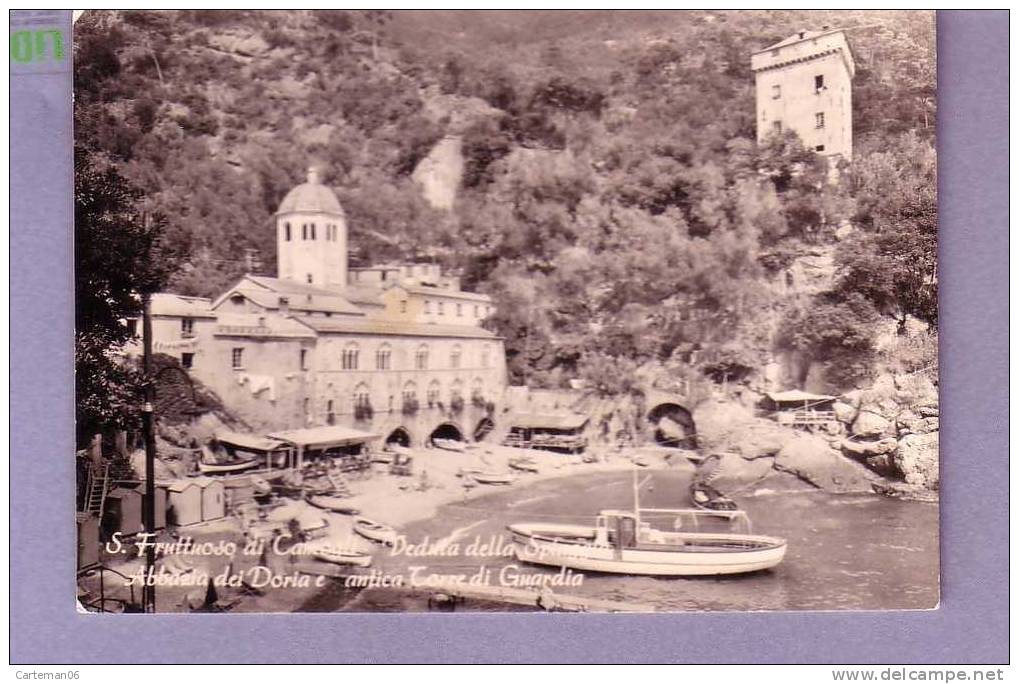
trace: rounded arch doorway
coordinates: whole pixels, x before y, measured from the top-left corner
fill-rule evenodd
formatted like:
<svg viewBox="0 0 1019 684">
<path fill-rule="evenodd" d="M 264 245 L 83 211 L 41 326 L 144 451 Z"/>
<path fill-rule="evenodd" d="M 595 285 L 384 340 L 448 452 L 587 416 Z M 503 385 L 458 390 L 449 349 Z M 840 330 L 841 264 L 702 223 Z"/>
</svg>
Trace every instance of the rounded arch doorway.
<svg viewBox="0 0 1019 684">
<path fill-rule="evenodd" d="M 395 445 L 403 447 L 411 447 L 412 439 L 410 432 L 405 428 L 401 426 L 391 431 L 386 438 L 385 443 L 387 446 L 391 445 Z"/>
<path fill-rule="evenodd" d="M 662 446 L 692 449 L 696 447 L 696 432 L 692 414 L 686 408 L 674 403 L 661 403 L 652 408 L 648 415 L 648 419 L 651 425 L 655 442 Z"/>
<path fill-rule="evenodd" d="M 436 440 L 444 440 L 448 442 L 462 442 L 465 440 L 463 431 L 456 424 L 449 422 L 444 422 L 435 427 L 429 436 L 428 440 L 430 444 L 434 446 Z"/>
<path fill-rule="evenodd" d="M 473 434 L 473 439 L 477 442 L 481 441 L 495 429 L 495 424 L 491 417 L 485 416 L 476 424 Z"/>
</svg>

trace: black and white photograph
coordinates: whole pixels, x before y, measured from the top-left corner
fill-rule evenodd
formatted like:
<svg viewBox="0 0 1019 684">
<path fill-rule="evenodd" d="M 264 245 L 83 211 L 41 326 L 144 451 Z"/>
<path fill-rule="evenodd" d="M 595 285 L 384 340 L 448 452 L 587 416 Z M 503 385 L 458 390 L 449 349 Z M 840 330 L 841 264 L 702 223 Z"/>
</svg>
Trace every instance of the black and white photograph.
<svg viewBox="0 0 1019 684">
<path fill-rule="evenodd" d="M 77 609 L 84 613 L 678 612 L 934 610 L 940 604 L 937 101 L 935 13 L 917 10 L 88 10 L 74 13 L 73 56 Z"/>
</svg>

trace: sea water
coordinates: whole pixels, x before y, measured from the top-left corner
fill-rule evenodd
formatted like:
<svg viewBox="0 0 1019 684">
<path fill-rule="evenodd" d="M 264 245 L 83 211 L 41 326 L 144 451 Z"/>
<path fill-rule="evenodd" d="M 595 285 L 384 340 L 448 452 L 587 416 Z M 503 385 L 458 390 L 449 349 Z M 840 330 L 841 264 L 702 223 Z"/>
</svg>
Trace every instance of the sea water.
<svg viewBox="0 0 1019 684">
<path fill-rule="evenodd" d="M 626 472 L 603 472 L 544 481 L 492 493 L 463 503 L 444 506 L 436 517 L 404 528 L 405 545 L 441 543 L 444 553 L 412 556 L 390 553 L 378 546 L 373 571 L 392 576 L 464 576 L 489 585 L 531 588 L 546 587 L 565 594 L 651 605 L 660 611 L 830 610 L 931 609 L 939 603 L 938 507 L 934 504 L 901 501 L 870 494 L 835 495 L 817 491 L 745 493 L 734 497 L 751 518 L 754 533 L 786 538 L 789 547 L 784 561 L 773 569 L 740 576 L 680 578 L 660 578 L 587 573 L 565 585 L 555 579 L 562 570 L 520 563 L 506 553 L 509 537 L 505 526 L 517 522 L 550 522 L 590 525 L 600 509 L 631 509 L 633 500 L 632 475 Z M 300 610 L 342 610 L 370 611 L 428 610 L 427 593 L 368 588 L 354 595 L 337 589 L 314 598 Z M 647 508 L 689 508 L 689 471 L 641 471 L 641 506 Z M 520 610 L 500 604 L 474 601 L 456 610 Z"/>
</svg>

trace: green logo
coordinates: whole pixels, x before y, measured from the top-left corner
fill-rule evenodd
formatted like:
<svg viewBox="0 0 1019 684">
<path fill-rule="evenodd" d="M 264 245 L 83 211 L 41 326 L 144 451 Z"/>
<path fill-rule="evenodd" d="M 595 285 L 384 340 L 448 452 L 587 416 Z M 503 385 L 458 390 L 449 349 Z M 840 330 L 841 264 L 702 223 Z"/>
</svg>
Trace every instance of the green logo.
<svg viewBox="0 0 1019 684">
<path fill-rule="evenodd" d="M 65 56 L 63 34 L 60 30 L 19 31 L 10 34 L 10 58 L 12 62 L 23 63 L 43 62 L 48 61 L 62 62 Z"/>
</svg>

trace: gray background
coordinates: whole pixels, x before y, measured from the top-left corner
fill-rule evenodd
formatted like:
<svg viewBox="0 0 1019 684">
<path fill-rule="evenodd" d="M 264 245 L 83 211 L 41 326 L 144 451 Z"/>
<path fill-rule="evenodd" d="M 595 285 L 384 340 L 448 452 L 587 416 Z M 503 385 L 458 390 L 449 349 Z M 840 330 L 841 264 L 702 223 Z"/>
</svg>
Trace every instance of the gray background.
<svg viewBox="0 0 1019 684">
<path fill-rule="evenodd" d="M 17 663 L 245 662 L 597 662 L 778 663 L 1000 663 L 1008 661 L 1007 269 L 1008 265 L 1008 13 L 996 12 L 938 12 L 941 296 L 942 478 L 942 605 L 936 612 L 885 612 L 670 614 L 643 616 L 539 614 L 207 615 L 78 615 L 75 609 L 73 496 L 73 320 L 70 72 L 11 77 L 11 456 L 10 461 L 11 587 L 10 659 Z"/>
</svg>

